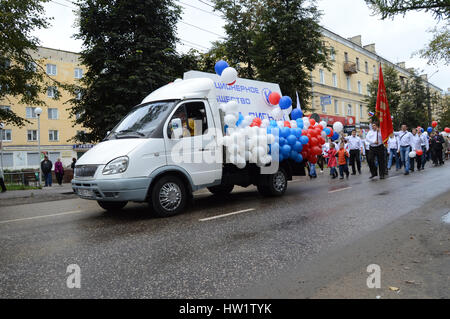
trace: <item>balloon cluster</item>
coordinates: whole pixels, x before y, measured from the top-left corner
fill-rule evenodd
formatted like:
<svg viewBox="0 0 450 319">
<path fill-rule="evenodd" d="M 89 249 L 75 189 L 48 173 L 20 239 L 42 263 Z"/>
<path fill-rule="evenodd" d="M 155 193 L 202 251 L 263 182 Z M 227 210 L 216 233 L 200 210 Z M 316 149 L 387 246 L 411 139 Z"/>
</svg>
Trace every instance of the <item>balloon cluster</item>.
<svg viewBox="0 0 450 319">
<path fill-rule="evenodd" d="M 271 115 L 275 120 L 280 121 L 287 117 L 291 114 L 292 110 L 292 99 L 288 96 L 282 96 L 277 92 L 271 92 L 269 96 L 269 101 L 272 106 L 274 106 L 273 110 L 271 111 Z M 296 109 L 292 115 L 293 121 L 304 116 L 301 110 Z"/>
<path fill-rule="evenodd" d="M 235 68 L 230 67 L 226 61 L 222 60 L 221 60 L 217 62 L 215 66 L 215 70 L 216 74 L 220 76 L 221 80 L 225 83 L 229 85 L 234 85 L 236 82 L 238 75 L 237 77 L 237 72 Z"/>
</svg>

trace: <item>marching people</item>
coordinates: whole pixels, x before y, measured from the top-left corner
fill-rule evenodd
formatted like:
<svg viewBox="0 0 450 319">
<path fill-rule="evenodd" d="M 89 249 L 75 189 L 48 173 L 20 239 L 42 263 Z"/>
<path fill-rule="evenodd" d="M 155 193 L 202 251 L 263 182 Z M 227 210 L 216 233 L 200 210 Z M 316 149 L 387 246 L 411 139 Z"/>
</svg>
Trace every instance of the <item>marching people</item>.
<svg viewBox="0 0 450 319">
<path fill-rule="evenodd" d="M 341 142 L 339 151 L 338 152 L 338 163 L 339 167 L 340 179 L 344 179 L 344 172 L 346 175 L 347 180 L 349 177 L 348 162 L 349 154 L 347 150 L 345 148 L 345 143 L 343 142 Z"/>
<path fill-rule="evenodd" d="M 395 157 L 396 170 L 397 172 L 400 168 L 399 149 L 399 145 L 397 137 L 392 133 L 389 138 L 388 143 L 388 152 L 389 156 L 388 163 L 388 170 L 390 170 L 392 166 L 392 162 Z"/>
<path fill-rule="evenodd" d="M 337 156 L 337 152 L 335 148 L 335 144 L 332 142 L 330 142 L 329 145 L 329 149 L 327 153 L 326 157 L 328 161 L 328 166 L 330 169 L 330 174 L 332 177 L 332 179 L 334 179 L 338 177 L 338 174 L 336 169 L 337 165 L 337 161 L 336 156 Z"/>
<path fill-rule="evenodd" d="M 421 169 L 424 170 L 427 159 L 427 154 L 429 150 L 429 145 L 428 136 L 421 131 L 423 130 L 418 130 L 418 133 L 421 140 L 421 147 L 423 154 L 422 153 L 421 165 Z"/>
<path fill-rule="evenodd" d="M 407 130 L 407 125 L 403 124 L 400 132 L 394 132 L 394 135 L 398 137 L 400 152 L 401 161 L 405 168 L 405 172 L 404 175 L 409 175 L 410 166 L 409 155 L 410 151 L 411 153 L 412 141 L 412 134 L 408 131 Z"/>
<path fill-rule="evenodd" d="M 53 164 L 48 158 L 48 156 L 45 156 L 43 161 L 41 163 L 41 168 L 43 175 L 45 183 L 45 187 L 49 186 L 50 188 L 52 185 L 52 168 Z"/>
<path fill-rule="evenodd" d="M 64 172 L 63 166 L 61 161 L 59 157 L 55 163 L 55 173 L 57 181 L 60 186 L 62 186 L 62 183 Z"/>
<path fill-rule="evenodd" d="M 432 157 L 432 159 L 434 166 L 443 165 L 444 163 L 442 153 L 443 149 L 443 145 L 445 144 L 443 137 L 436 132 L 432 132 L 430 136 L 430 145 Z"/>
<path fill-rule="evenodd" d="M 417 132 L 417 128 L 413 128 L 412 131 L 412 135 L 413 135 L 411 140 L 412 142 L 412 150 L 416 153 L 415 157 L 410 158 L 410 169 L 413 173 L 415 169 L 414 167 L 416 161 L 417 165 L 417 170 L 420 171 L 422 166 L 422 155 L 417 154 L 417 152 L 422 150 L 422 141 L 420 137 Z"/>
<path fill-rule="evenodd" d="M 72 170 L 74 170 L 76 165 L 77 159 L 76 158 L 72 158 L 72 161 L 71 166 Z"/>
<path fill-rule="evenodd" d="M 378 163 L 378 168 L 380 179 L 384 179 L 386 170 L 385 157 L 385 152 L 381 132 L 379 128 L 377 123 L 373 122 L 372 125 L 372 130 L 367 134 L 366 139 L 370 146 L 369 160 L 368 160 L 371 173 L 370 180 L 378 175 L 377 171 L 377 167 L 375 164 L 375 158 Z"/>
<path fill-rule="evenodd" d="M 350 164 L 352 168 L 352 175 L 356 175 L 355 160 L 356 162 L 356 166 L 358 170 L 358 173 L 361 174 L 361 153 L 363 149 L 363 145 L 361 139 L 357 136 L 356 135 L 356 130 L 352 130 L 351 136 L 345 137 L 345 139 L 348 143 L 348 147 L 350 155 Z"/>
</svg>

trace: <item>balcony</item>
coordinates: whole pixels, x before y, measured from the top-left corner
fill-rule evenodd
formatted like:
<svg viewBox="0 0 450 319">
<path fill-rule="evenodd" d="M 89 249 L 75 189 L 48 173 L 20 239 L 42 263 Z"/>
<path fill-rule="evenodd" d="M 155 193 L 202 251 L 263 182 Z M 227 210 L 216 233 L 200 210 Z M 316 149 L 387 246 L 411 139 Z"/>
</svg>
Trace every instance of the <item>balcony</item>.
<svg viewBox="0 0 450 319">
<path fill-rule="evenodd" d="M 344 62 L 344 72 L 349 75 L 358 73 L 357 72 L 357 67 L 356 63 L 350 62 Z"/>
</svg>

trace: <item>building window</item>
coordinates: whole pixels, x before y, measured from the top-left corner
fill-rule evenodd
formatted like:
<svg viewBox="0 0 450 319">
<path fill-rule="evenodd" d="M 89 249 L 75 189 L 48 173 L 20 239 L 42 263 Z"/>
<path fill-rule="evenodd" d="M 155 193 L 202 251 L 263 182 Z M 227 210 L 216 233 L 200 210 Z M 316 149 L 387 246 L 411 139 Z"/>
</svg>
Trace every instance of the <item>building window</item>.
<svg viewBox="0 0 450 319">
<path fill-rule="evenodd" d="M 345 62 L 348 62 L 348 54 L 349 53 L 345 52 L 344 53 Z"/>
<path fill-rule="evenodd" d="M 57 75 L 57 66 L 53 64 L 47 64 L 46 66 L 46 70 L 48 75 Z"/>
<path fill-rule="evenodd" d="M 29 62 L 27 65 L 26 70 L 32 72 L 36 72 L 37 68 L 37 64 L 34 62 Z"/>
<path fill-rule="evenodd" d="M 370 86 L 371 85 L 367 84 L 367 95 L 371 96 L 370 95 Z"/>
<path fill-rule="evenodd" d="M 360 112 L 359 116 L 360 114 L 360 119 L 363 119 L 363 105 L 360 105 L 360 111 L 359 114 Z"/>
<path fill-rule="evenodd" d="M 322 113 L 324 114 L 328 113 L 326 111 L 326 105 L 324 104 L 321 105 Z"/>
<path fill-rule="evenodd" d="M 347 81 L 347 90 L 350 91 L 351 91 L 351 80 L 349 76 L 346 77 Z"/>
<path fill-rule="evenodd" d="M 13 153 L 3 153 L 3 166 L 5 167 L 12 168 L 14 167 L 13 160 Z"/>
<path fill-rule="evenodd" d="M 349 104 L 347 106 L 347 114 L 348 116 L 352 116 L 352 106 L 353 105 Z"/>
<path fill-rule="evenodd" d="M 58 109 L 56 108 L 49 108 L 48 111 L 48 119 L 54 120 L 58 119 Z"/>
<path fill-rule="evenodd" d="M 76 98 L 77 100 L 81 100 L 82 96 L 82 94 L 81 90 L 77 89 L 75 92 L 76 94 Z"/>
<path fill-rule="evenodd" d="M 55 98 L 57 94 L 57 88 L 54 86 L 50 86 L 49 88 L 48 86 L 47 92 L 47 96 L 51 98 Z"/>
<path fill-rule="evenodd" d="M 319 71 L 320 78 L 320 82 L 321 84 L 325 84 L 324 72 L 321 68 Z"/>
<path fill-rule="evenodd" d="M 10 106 L 2 105 L 0 105 L 0 109 L 4 110 L 5 111 L 10 111 L 11 110 Z"/>
<path fill-rule="evenodd" d="M 40 165 L 40 161 L 39 154 L 38 152 L 33 153 L 29 152 L 31 153 L 27 153 L 27 166 L 38 166 Z"/>
<path fill-rule="evenodd" d="M 0 140 L 9 142 L 12 141 L 12 133 L 11 129 L 2 129 L 4 130 L 0 130 L 1 134 L 0 135 Z"/>
<path fill-rule="evenodd" d="M 56 130 L 49 130 L 49 141 L 58 141 L 59 139 L 58 135 L 58 131 Z"/>
<path fill-rule="evenodd" d="M 336 87 L 338 86 L 337 81 L 337 76 L 334 72 L 332 75 L 333 82 L 333 86 Z"/>
<path fill-rule="evenodd" d="M 368 62 L 366 60 L 365 65 L 365 71 L 367 75 L 369 72 Z"/>
<path fill-rule="evenodd" d="M 335 61 L 335 51 L 334 47 L 331 47 L 330 54 L 331 60 L 334 61 Z"/>
<path fill-rule="evenodd" d="M 358 57 L 357 56 L 356 61 L 357 70 L 360 71 L 360 61 Z"/>
<path fill-rule="evenodd" d="M 375 76 L 377 73 L 376 69 L 376 65 L 373 65 L 373 72 Z"/>
<path fill-rule="evenodd" d="M 83 75 L 83 70 L 80 68 L 75 68 L 75 72 L 74 70 L 75 74 L 74 75 L 75 79 L 81 79 Z"/>
<path fill-rule="evenodd" d="M 37 141 L 38 137 L 38 135 L 37 130 L 27 130 L 27 140 L 30 141 Z"/>
<path fill-rule="evenodd" d="M 54 164 L 57 160 L 59 158 L 61 158 L 61 153 L 59 152 L 49 152 L 48 155 L 50 161 Z"/>
<path fill-rule="evenodd" d="M 35 113 L 36 107 L 26 107 L 26 118 L 32 119 L 37 118 L 37 114 Z"/>
<path fill-rule="evenodd" d="M 334 103 L 334 110 L 335 114 L 339 114 L 339 104 L 338 100 L 335 100 Z"/>
<path fill-rule="evenodd" d="M 358 81 L 358 93 L 361 94 L 362 94 L 362 86 L 361 81 Z"/>
</svg>

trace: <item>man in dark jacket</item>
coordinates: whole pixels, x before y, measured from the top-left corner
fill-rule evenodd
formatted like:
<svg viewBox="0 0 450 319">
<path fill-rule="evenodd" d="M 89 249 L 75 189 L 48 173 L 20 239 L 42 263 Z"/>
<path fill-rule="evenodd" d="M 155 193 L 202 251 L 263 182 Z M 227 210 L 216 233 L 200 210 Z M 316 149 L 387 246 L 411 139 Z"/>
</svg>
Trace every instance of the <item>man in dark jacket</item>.
<svg viewBox="0 0 450 319">
<path fill-rule="evenodd" d="M 444 164 L 442 153 L 445 142 L 442 136 L 437 133 L 433 132 L 430 137 L 430 146 L 432 154 L 432 159 L 435 166 Z"/>
<path fill-rule="evenodd" d="M 41 169 L 44 177 L 45 185 L 44 187 L 50 186 L 51 188 L 52 184 L 52 174 L 51 172 L 53 164 L 48 158 L 46 155 L 41 163 Z"/>
</svg>

